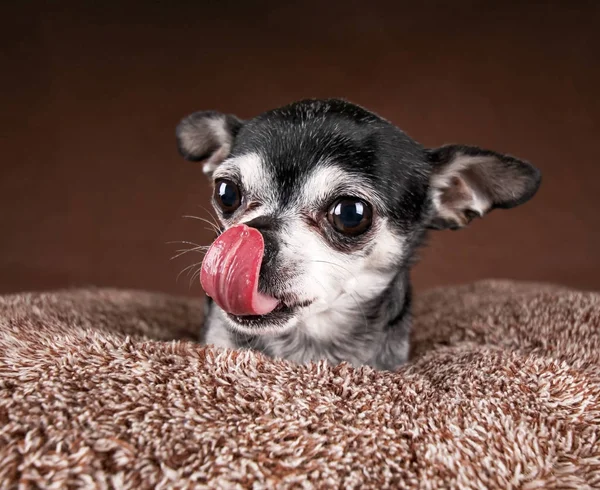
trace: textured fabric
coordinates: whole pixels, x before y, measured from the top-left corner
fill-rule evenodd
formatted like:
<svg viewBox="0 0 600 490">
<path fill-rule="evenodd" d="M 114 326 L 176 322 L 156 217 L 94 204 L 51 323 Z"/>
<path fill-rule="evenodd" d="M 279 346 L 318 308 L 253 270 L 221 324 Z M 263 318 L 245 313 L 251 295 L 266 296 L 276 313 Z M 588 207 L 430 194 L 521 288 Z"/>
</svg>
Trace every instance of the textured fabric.
<svg viewBox="0 0 600 490">
<path fill-rule="evenodd" d="M 431 291 L 416 298 L 413 361 L 396 373 L 321 364 L 298 366 L 250 352 L 235 352 L 200 346 L 193 341 L 201 323 L 201 302 L 146 293 L 109 290 L 77 291 L 9 296 L 0 299 L 0 488 L 8 488 L 154 488 L 596 488 L 600 487 L 600 295 L 531 284 L 486 282 Z"/>
</svg>

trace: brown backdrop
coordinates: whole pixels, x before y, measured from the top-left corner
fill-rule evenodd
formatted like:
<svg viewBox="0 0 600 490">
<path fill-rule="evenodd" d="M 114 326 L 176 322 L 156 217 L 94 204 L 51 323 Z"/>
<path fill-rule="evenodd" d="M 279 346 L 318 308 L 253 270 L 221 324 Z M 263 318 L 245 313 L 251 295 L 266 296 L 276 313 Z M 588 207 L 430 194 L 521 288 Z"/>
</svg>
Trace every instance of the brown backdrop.
<svg viewBox="0 0 600 490">
<path fill-rule="evenodd" d="M 169 261 L 177 246 L 165 243 L 175 239 L 207 244 L 210 236 L 201 223 L 180 218 L 184 213 L 206 216 L 207 188 L 198 166 L 178 159 L 173 132 L 179 118 L 194 110 L 213 108 L 246 117 L 302 97 L 343 96 L 379 112 L 425 144 L 470 143 L 515 154 L 540 166 L 545 177 L 539 196 L 523 207 L 508 212 L 498 211 L 464 231 L 435 233 L 414 274 L 418 288 L 492 277 L 552 281 L 585 288 L 600 288 L 600 167 L 597 154 L 600 71 L 598 2 L 545 2 L 537 5 L 479 2 L 370 2 L 349 0 L 324 2 L 200 2 L 73 2 L 16 2 L 2 6 L 2 136 L 0 182 L 0 292 L 88 285 L 129 287 L 199 295 L 198 284 L 190 290 L 185 276 L 176 284 L 177 272 L 192 262 L 191 256 Z"/>
</svg>

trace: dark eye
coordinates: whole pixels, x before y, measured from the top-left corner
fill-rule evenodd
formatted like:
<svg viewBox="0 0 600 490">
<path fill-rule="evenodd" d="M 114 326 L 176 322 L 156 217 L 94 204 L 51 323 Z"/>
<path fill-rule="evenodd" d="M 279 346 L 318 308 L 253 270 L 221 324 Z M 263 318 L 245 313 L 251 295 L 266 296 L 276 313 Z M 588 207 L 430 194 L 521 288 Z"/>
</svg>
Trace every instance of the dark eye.
<svg viewBox="0 0 600 490">
<path fill-rule="evenodd" d="M 372 211 L 370 206 L 365 202 L 359 199 L 347 197 L 339 199 L 333 204 L 328 213 L 328 219 L 331 225 L 339 232 L 350 236 L 356 236 L 362 234 L 370 227 L 372 220 Z"/>
<path fill-rule="evenodd" d="M 215 182 L 215 192 L 214 197 L 216 202 L 225 213 L 231 213 L 238 209 L 241 203 L 241 195 L 239 187 L 231 181 L 223 179 L 220 179 Z"/>
</svg>

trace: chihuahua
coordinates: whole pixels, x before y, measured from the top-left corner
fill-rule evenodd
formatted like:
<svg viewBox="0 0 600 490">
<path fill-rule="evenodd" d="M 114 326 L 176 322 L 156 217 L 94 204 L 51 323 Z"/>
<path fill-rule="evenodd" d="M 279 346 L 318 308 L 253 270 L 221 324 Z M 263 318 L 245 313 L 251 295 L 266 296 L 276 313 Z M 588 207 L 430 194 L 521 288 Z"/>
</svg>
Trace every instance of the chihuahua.
<svg viewBox="0 0 600 490">
<path fill-rule="evenodd" d="M 213 182 L 212 202 L 223 232 L 242 223 L 259 231 L 264 240 L 264 252 L 257 281 L 259 292 L 278 300 L 278 307 L 264 314 L 240 315 L 225 310 L 207 297 L 203 343 L 235 349 L 253 348 L 270 356 L 301 363 L 324 359 L 335 364 L 345 361 L 355 366 L 368 365 L 380 370 L 394 370 L 408 360 L 411 317 L 411 291 L 410 272 L 418 248 L 429 230 L 459 229 L 496 208 L 508 209 L 524 203 L 536 194 L 542 178 L 537 168 L 515 157 L 472 146 L 450 145 L 432 149 L 423 147 L 396 126 L 372 112 L 342 99 L 299 101 L 244 121 L 234 116 L 212 111 L 195 112 L 181 121 L 176 130 L 179 151 L 186 160 L 203 162 L 203 171 Z"/>
</svg>

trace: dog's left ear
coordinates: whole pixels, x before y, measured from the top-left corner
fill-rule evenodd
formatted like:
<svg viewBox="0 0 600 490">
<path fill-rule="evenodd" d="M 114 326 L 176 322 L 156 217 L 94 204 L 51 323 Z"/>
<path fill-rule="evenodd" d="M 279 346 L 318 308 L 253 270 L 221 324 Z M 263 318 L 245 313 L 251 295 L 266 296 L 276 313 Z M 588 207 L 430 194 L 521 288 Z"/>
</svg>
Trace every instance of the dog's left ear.
<svg viewBox="0 0 600 490">
<path fill-rule="evenodd" d="M 235 116 L 214 111 L 200 111 L 192 114 L 181 120 L 176 130 L 176 135 L 179 152 L 186 160 L 203 162 L 203 172 L 210 176 L 219 164 L 228 157 L 234 140 L 243 125 L 243 121 Z"/>
<path fill-rule="evenodd" d="M 456 145 L 449 145 L 434 149 L 427 150 L 427 156 L 433 167 L 430 185 L 430 193 L 434 208 L 428 227 L 434 229 L 459 229 L 465 227 L 474 217 L 482 217 L 490 211 L 496 208 L 508 209 L 524 203 L 534 196 L 541 184 L 541 174 L 539 170 L 527 162 L 509 156 L 475 147 Z"/>
</svg>

